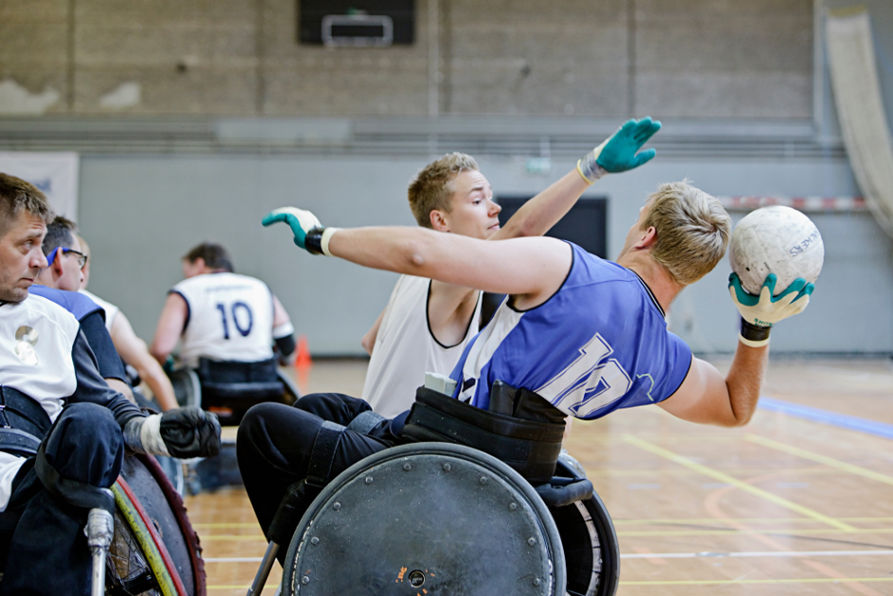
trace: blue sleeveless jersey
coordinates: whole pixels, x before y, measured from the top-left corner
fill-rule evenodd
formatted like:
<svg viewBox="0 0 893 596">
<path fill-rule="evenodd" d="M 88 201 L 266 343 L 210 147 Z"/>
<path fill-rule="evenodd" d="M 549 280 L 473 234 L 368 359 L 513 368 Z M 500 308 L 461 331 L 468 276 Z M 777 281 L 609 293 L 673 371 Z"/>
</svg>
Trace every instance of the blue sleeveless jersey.
<svg viewBox="0 0 893 596">
<path fill-rule="evenodd" d="M 468 345 L 450 377 L 457 381 L 456 397 L 484 409 L 488 409 L 490 385 L 497 380 L 534 391 L 565 413 L 582 419 L 595 419 L 617 409 L 657 403 L 672 395 L 687 375 L 692 359 L 691 351 L 681 339 L 667 330 L 664 312 L 643 281 L 632 271 L 591 254 L 570 242 L 574 254 L 571 269 L 560 289 L 543 304 L 526 311 L 515 310 L 505 300 L 492 320 Z"/>
</svg>

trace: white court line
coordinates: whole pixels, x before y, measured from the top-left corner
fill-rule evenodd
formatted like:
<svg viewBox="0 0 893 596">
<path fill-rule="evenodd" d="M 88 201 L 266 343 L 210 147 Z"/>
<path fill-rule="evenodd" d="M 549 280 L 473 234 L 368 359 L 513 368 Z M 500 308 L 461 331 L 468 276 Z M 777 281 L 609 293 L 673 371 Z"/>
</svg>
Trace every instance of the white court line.
<svg viewBox="0 0 893 596">
<path fill-rule="evenodd" d="M 709 552 L 687 553 L 628 553 L 619 555 L 621 559 L 640 559 L 659 558 L 676 559 L 699 558 L 729 558 L 784 557 L 828 557 L 857 556 L 893 556 L 893 550 L 836 550 L 832 551 L 764 551 L 742 552 Z M 229 563 L 254 562 L 258 563 L 262 561 L 262 557 L 203 557 L 204 563 Z"/>
<path fill-rule="evenodd" d="M 691 558 L 737 558 L 760 557 L 822 557 L 831 556 L 835 557 L 848 556 L 893 556 L 893 550 L 838 550 L 836 551 L 766 551 L 744 552 L 711 552 L 689 553 L 629 553 L 620 555 L 620 559 L 672 558 L 676 559 Z"/>
</svg>

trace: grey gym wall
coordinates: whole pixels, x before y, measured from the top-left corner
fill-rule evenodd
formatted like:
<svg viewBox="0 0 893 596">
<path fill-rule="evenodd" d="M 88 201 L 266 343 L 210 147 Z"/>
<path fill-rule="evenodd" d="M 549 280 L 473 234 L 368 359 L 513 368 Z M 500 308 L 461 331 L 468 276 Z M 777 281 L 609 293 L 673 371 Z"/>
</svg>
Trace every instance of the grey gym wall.
<svg viewBox="0 0 893 596">
<path fill-rule="evenodd" d="M 637 172 L 605 178 L 592 193 L 608 196 L 608 252 L 615 255 L 642 200 L 661 182 L 686 177 L 715 195 L 846 196 L 858 195 L 838 135 L 817 43 L 816 8 L 811 0 L 731 3 L 707 1 L 489 2 L 417 0 L 415 45 L 365 49 L 302 47 L 295 39 L 296 1 L 119 3 L 108 0 L 4 3 L 0 15 L 0 150 L 75 150 L 81 154 L 80 224 L 96 256 L 90 288 L 125 309 L 140 335 L 149 340 L 167 288 L 180 278 L 179 257 L 201 240 L 220 240 L 233 251 L 238 270 L 263 277 L 281 298 L 316 355 L 361 354 L 359 340 L 385 303 L 395 276 L 297 252 L 285 229 L 262 230 L 258 221 L 268 209 L 289 203 L 309 207 L 330 225 L 413 224 L 405 200 L 406 183 L 425 162 L 449 149 L 475 154 L 498 194 L 532 195 L 569 169 L 580 155 L 627 117 L 651 114 L 666 124 L 654 142 L 660 157 Z M 893 247 L 867 213 L 812 213 L 826 240 L 826 266 L 808 314 L 786 322 L 772 341 L 775 352 L 893 352 L 893 317 L 888 298 L 893 290 Z M 725 290 L 726 263 L 678 298 L 670 324 L 700 352 L 728 352 L 734 348 L 736 317 Z M 869 1 L 881 65 L 892 60 L 893 9 L 882 0 Z M 880 75 L 888 89 L 893 79 L 888 69 Z"/>
</svg>

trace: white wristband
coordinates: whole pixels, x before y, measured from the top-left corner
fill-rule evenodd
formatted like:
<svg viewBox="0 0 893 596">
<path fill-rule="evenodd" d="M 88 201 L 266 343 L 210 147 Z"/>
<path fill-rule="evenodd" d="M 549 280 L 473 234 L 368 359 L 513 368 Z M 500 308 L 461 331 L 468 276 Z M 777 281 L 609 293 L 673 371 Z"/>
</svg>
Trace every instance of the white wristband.
<svg viewBox="0 0 893 596">
<path fill-rule="evenodd" d="M 326 227 L 323 232 L 321 236 L 320 243 L 320 247 L 323 254 L 327 256 L 333 256 L 329 250 L 328 246 L 331 238 L 334 233 L 339 230 L 339 228 L 333 227 Z"/>
<path fill-rule="evenodd" d="M 160 431 L 161 414 L 152 414 L 145 419 L 140 429 L 140 441 L 145 452 L 154 455 L 171 456 L 161 436 Z"/>
<path fill-rule="evenodd" d="M 750 340 L 745 338 L 739 334 L 739 341 L 743 344 L 749 347 L 756 348 L 762 347 L 767 345 L 770 341 L 768 337 L 763 340 Z"/>
</svg>

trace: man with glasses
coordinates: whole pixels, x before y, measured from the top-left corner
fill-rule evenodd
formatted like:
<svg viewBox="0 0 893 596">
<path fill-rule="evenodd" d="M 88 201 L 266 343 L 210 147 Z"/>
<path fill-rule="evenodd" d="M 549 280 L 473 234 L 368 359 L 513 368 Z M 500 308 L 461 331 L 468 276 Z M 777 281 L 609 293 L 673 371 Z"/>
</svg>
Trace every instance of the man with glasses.
<svg viewBox="0 0 893 596">
<path fill-rule="evenodd" d="M 101 307 L 85 295 L 78 293 L 84 278 L 83 268 L 88 258 L 83 252 L 75 232 L 76 226 L 71 220 L 57 215 L 47 226 L 47 234 L 43 241 L 42 246 L 48 265 L 41 270 L 31 291 L 53 301 L 69 310 L 78 320 L 90 346 L 96 355 L 101 375 L 112 388 L 134 401 L 133 395 L 123 363 L 105 326 L 105 313 Z"/>
<path fill-rule="evenodd" d="M 0 400 L 3 406 L 0 421 L 0 572 L 0 595 L 43 594 L 66 594 L 84 596 L 90 593 L 91 556 L 84 530 L 89 508 L 115 508 L 110 490 L 121 470 L 125 450 L 186 458 L 218 453 L 220 429 L 215 417 L 192 407 L 149 416 L 103 382 L 78 320 L 67 309 L 32 292 L 38 273 L 49 267 L 41 243 L 52 214 L 44 194 L 27 181 L 0 172 Z M 78 261 L 70 252 L 57 251 L 54 259 Z"/>
</svg>

